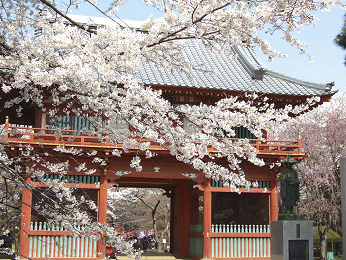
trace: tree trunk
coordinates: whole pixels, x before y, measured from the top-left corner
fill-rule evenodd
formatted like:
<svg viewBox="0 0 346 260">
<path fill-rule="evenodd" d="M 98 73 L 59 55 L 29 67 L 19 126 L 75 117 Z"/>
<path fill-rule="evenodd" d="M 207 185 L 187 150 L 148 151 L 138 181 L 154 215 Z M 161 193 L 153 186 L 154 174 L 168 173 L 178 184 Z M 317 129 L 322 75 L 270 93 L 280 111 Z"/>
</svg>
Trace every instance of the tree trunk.
<svg viewBox="0 0 346 260">
<path fill-rule="evenodd" d="M 323 260 L 327 260 L 327 242 L 329 227 L 324 227 L 318 226 L 318 230 L 320 239 L 320 259 Z"/>
<path fill-rule="evenodd" d="M 157 252 L 161 253 L 162 251 L 162 236 L 160 239 L 158 236 L 158 232 L 156 223 L 156 219 L 155 215 L 157 210 L 158 205 L 160 204 L 160 199 L 155 206 L 156 207 L 152 208 L 152 218 L 153 222 L 154 236 L 157 243 Z"/>
<path fill-rule="evenodd" d="M 165 249 L 166 251 L 170 251 L 170 222 L 165 221 L 165 227 L 163 233 L 163 235 L 167 233 L 168 234 L 166 240 L 166 244 Z"/>
<path fill-rule="evenodd" d="M 162 243 L 162 239 L 160 239 L 162 238 L 158 239 L 157 244 L 158 242 L 158 247 L 157 251 L 158 253 L 162 253 L 163 251 Z"/>
<path fill-rule="evenodd" d="M 162 252 L 162 233 L 160 238 L 159 239 L 156 223 L 155 225 L 154 230 L 155 239 L 157 243 L 157 252 L 160 253 Z"/>
</svg>

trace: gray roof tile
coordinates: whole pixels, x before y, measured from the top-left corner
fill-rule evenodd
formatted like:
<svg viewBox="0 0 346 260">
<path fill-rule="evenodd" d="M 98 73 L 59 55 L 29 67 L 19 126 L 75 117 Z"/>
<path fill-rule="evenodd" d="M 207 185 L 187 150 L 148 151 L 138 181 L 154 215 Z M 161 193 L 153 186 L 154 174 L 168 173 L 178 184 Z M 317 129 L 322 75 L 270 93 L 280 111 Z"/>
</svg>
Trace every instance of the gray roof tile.
<svg viewBox="0 0 346 260">
<path fill-rule="evenodd" d="M 252 92 L 268 94 L 288 95 L 299 96 L 327 95 L 333 93 L 331 90 L 326 90 L 326 85 L 307 82 L 292 78 L 276 72 L 267 69 L 257 57 L 254 51 L 251 47 L 234 46 L 233 51 L 237 54 L 237 58 L 233 59 L 228 53 L 222 52 L 216 53 L 209 49 L 200 40 L 194 39 L 192 40 L 186 40 L 186 44 L 183 50 L 184 57 L 190 61 L 194 66 L 200 69 L 192 69 L 189 76 L 180 71 L 170 72 L 162 68 L 158 68 L 155 64 L 143 60 L 138 74 L 140 83 L 151 85 L 213 89 L 247 92 Z"/>
</svg>

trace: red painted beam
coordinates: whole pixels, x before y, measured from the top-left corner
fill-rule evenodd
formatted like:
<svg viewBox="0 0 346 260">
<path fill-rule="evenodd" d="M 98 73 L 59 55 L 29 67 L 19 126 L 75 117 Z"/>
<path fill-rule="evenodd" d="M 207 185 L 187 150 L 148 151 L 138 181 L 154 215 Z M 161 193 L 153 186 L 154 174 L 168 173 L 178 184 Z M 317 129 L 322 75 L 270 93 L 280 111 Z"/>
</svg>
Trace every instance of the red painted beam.
<svg viewBox="0 0 346 260">
<path fill-rule="evenodd" d="M 203 232 L 189 232 L 189 237 L 203 237 Z"/>
<path fill-rule="evenodd" d="M 227 238 L 270 238 L 270 233 L 213 233 L 213 231 L 210 235 L 210 237 Z"/>
</svg>

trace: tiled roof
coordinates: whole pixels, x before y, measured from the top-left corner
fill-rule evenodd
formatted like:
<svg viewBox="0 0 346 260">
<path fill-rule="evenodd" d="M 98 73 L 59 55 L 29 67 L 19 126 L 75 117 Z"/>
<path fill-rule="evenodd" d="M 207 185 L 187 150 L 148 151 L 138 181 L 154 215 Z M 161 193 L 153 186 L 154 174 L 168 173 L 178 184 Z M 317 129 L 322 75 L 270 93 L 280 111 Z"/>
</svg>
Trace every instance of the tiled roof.
<svg viewBox="0 0 346 260">
<path fill-rule="evenodd" d="M 183 53 L 186 59 L 199 68 L 191 71 L 190 76 L 183 72 L 176 71 L 172 73 L 150 62 L 143 61 L 137 75 L 138 78 L 143 84 L 155 86 L 189 87 L 194 88 L 222 90 L 229 91 L 252 92 L 270 94 L 300 96 L 329 95 L 333 93 L 330 87 L 325 84 L 319 84 L 298 80 L 270 70 L 266 68 L 259 60 L 251 47 L 236 46 L 232 48 L 237 56 L 236 60 L 227 53 L 222 51 L 217 53 L 208 49 L 200 40 L 194 39 L 192 40 L 186 40 L 186 44 L 183 49 Z"/>
</svg>

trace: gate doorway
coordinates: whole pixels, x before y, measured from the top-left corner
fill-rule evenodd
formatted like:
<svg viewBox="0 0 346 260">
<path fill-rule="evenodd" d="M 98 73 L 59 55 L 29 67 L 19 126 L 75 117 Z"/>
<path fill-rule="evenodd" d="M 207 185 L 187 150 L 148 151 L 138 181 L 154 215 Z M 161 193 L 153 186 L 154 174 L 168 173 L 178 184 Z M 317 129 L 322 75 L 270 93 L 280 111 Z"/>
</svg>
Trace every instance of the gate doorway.
<svg viewBox="0 0 346 260">
<path fill-rule="evenodd" d="M 170 241 L 171 197 L 171 189 L 155 188 L 144 188 L 122 187 L 113 187 L 108 189 L 107 200 L 107 223 L 115 228 L 119 235 L 128 240 L 133 240 L 137 249 L 146 252 L 149 250 L 157 252 L 168 252 L 170 249 Z"/>
<path fill-rule="evenodd" d="M 163 236 L 157 237 L 158 247 L 163 246 L 163 239 L 166 239 L 166 251 L 172 254 L 176 257 L 188 257 L 191 250 L 190 236 L 191 230 L 191 225 L 202 225 L 203 221 L 203 200 L 198 199 L 203 197 L 203 192 L 195 186 L 202 182 L 199 178 L 192 178 L 184 174 L 186 165 L 182 167 L 160 164 L 160 172 L 134 172 L 108 180 L 108 183 L 114 187 L 108 189 L 107 193 L 114 197 L 121 192 L 132 190 L 140 190 L 144 199 L 152 199 L 157 195 L 155 191 L 160 191 L 159 193 L 163 196 L 157 207 L 165 206 L 167 212 L 164 217 L 156 217 L 156 221 L 149 212 L 145 219 L 144 214 L 140 217 L 147 221 L 146 225 L 156 222 L 158 234 L 162 230 Z M 128 229 L 135 228 L 140 219 L 128 221 L 127 227 L 108 218 L 108 223 L 115 223 L 116 226 L 124 226 L 124 232 Z M 202 248 L 203 244 L 202 235 L 200 231 L 198 235 L 200 253 L 202 257 Z M 136 198 L 137 202 L 132 204 L 131 207 L 139 205 L 145 206 L 143 202 Z M 150 210 L 152 211 L 156 204 L 152 202 Z M 169 202 L 169 214 L 167 211 L 167 205 Z M 169 228 L 164 231 L 165 226 Z M 157 198 L 156 203 L 158 202 L 159 198 Z M 149 229 L 148 225 L 145 229 Z"/>
</svg>

